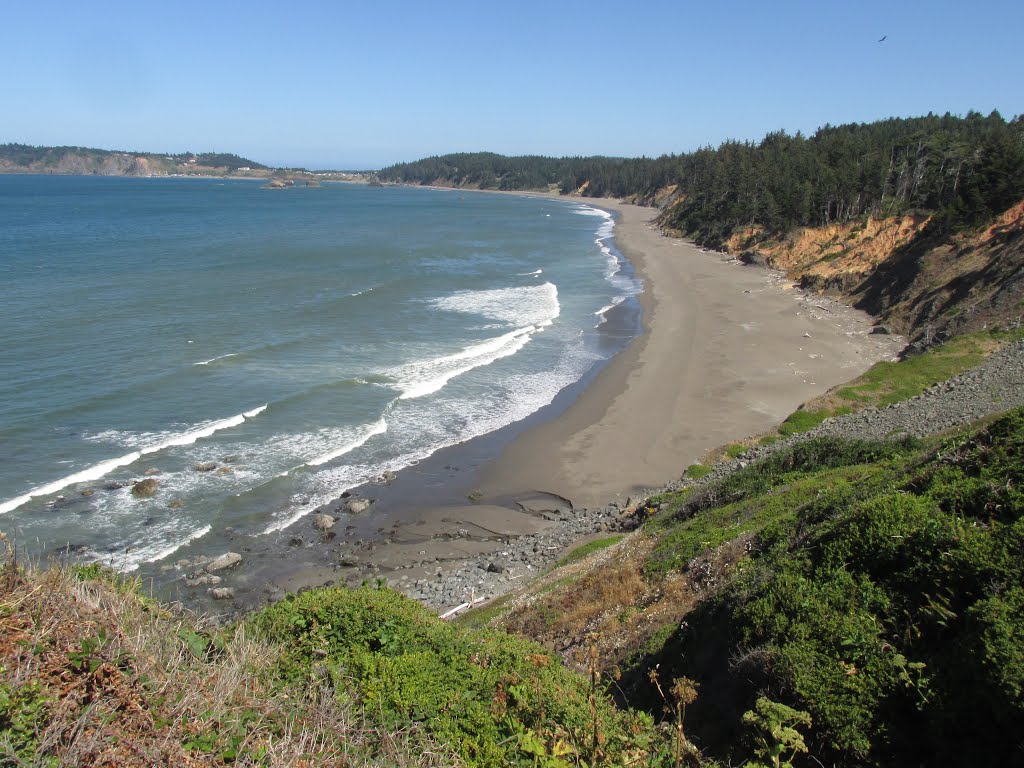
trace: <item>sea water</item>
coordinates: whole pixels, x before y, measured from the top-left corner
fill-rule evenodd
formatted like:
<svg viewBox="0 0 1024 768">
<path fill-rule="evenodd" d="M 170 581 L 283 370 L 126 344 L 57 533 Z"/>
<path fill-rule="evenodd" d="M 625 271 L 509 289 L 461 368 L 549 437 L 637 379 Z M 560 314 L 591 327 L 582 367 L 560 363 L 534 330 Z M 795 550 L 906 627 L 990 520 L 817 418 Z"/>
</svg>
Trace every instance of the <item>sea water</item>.
<svg viewBox="0 0 1024 768">
<path fill-rule="evenodd" d="M 0 529 L 41 555 L 66 548 L 125 570 L 154 568 L 194 542 L 213 540 L 227 528 L 236 536 L 278 536 L 318 506 L 386 472 L 399 472 L 441 449 L 525 419 L 615 351 L 600 340 L 607 311 L 638 293 L 639 285 L 612 244 L 612 216 L 580 202 L 438 190 L 334 184 L 274 191 L 245 180 L 0 176 Z M 160 484 L 150 499 L 134 496 L 130 484 L 150 475 Z"/>
</svg>

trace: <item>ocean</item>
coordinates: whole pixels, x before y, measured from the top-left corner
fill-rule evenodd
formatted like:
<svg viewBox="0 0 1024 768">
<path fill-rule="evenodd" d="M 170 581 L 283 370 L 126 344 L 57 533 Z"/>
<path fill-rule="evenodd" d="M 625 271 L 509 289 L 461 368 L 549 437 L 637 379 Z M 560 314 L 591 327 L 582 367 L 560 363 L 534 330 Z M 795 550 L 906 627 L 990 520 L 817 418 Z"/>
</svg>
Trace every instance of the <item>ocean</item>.
<svg viewBox="0 0 1024 768">
<path fill-rule="evenodd" d="M 522 421 L 623 347 L 602 332 L 609 310 L 636 297 L 641 287 L 614 245 L 612 215 L 577 201 L 411 188 L 332 184 L 267 191 L 251 180 L 0 176 L 0 478 L 0 529 L 41 559 L 70 547 L 77 557 L 145 573 L 188 553 L 223 551 L 221 538 L 279 536 L 319 506 L 368 481 L 413 466 L 438 451 Z M 135 497 L 130 485 L 150 476 L 160 485 L 150 498 Z"/>
</svg>

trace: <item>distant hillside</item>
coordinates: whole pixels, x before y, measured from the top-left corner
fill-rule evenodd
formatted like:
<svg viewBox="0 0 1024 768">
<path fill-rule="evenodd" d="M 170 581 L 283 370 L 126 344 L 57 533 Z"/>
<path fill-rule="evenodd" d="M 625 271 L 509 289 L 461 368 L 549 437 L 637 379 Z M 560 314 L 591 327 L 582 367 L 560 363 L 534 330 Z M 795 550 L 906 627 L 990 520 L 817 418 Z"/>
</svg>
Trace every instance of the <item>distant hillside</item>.
<svg viewBox="0 0 1024 768">
<path fill-rule="evenodd" d="M 261 172 L 253 175 L 265 175 L 268 166 L 230 153 L 166 154 L 116 151 L 78 147 L 45 147 L 20 144 L 2 144 L 0 148 L 0 173 L 131 176 L 174 175 L 210 175 Z"/>
</svg>

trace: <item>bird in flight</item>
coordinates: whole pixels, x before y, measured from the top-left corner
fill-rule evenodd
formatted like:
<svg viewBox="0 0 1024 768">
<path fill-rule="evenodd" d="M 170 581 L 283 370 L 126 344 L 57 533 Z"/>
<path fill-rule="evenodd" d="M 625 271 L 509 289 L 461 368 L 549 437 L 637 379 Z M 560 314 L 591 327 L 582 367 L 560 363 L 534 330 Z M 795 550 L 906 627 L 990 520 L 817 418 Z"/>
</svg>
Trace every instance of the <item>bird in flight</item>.
<svg viewBox="0 0 1024 768">
<path fill-rule="evenodd" d="M 885 41 L 887 37 L 887 35 L 883 35 L 883 37 L 876 42 L 880 42 L 878 43 Z"/>
</svg>

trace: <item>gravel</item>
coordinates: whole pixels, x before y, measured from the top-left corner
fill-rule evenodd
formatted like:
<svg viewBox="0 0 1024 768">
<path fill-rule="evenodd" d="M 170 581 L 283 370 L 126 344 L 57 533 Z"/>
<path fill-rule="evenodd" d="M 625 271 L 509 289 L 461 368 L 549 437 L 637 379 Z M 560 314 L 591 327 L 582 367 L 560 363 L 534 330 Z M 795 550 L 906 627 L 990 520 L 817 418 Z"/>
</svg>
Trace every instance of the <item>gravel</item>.
<svg viewBox="0 0 1024 768">
<path fill-rule="evenodd" d="M 965 425 L 986 416 L 1024 405 L 1024 341 L 1005 346 L 977 367 L 934 386 L 914 398 L 879 409 L 872 408 L 853 414 L 829 418 L 808 432 L 782 439 L 772 445 L 753 448 L 738 458 L 715 466 L 709 474 L 698 482 L 681 480 L 648 492 L 653 494 L 711 482 L 768 455 L 814 437 L 827 436 L 854 439 L 890 439 L 908 436 L 922 437 Z M 439 566 L 433 576 L 418 579 L 395 570 L 386 574 L 388 584 L 441 613 L 482 598 L 492 598 L 522 586 L 529 578 L 551 565 L 566 549 L 595 534 L 632 530 L 638 523 L 632 506 L 624 509 L 614 504 L 590 509 L 574 509 L 563 514 L 557 528 L 510 541 L 500 552 Z"/>
</svg>

